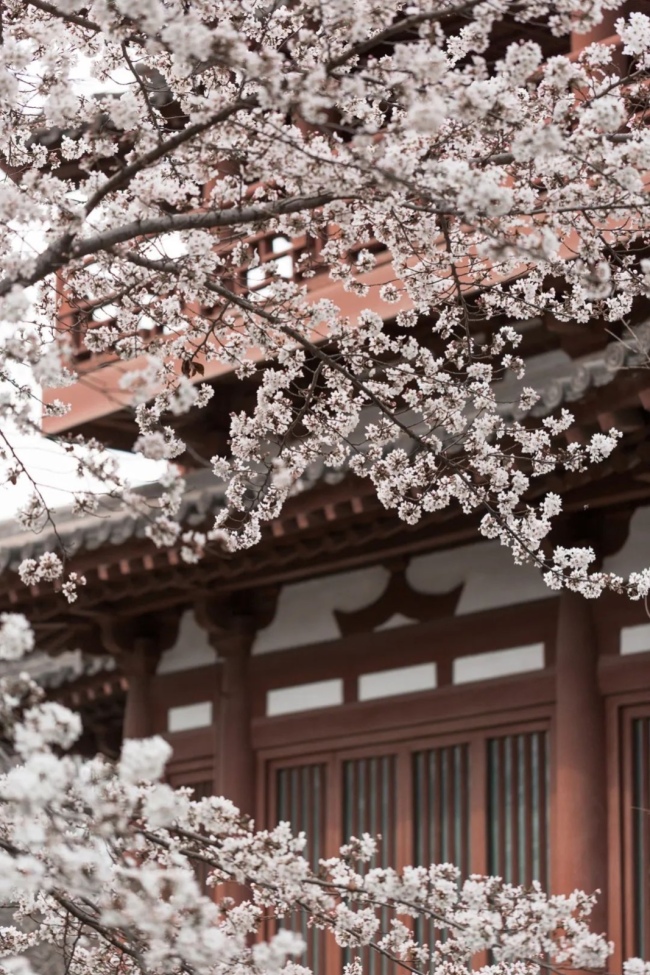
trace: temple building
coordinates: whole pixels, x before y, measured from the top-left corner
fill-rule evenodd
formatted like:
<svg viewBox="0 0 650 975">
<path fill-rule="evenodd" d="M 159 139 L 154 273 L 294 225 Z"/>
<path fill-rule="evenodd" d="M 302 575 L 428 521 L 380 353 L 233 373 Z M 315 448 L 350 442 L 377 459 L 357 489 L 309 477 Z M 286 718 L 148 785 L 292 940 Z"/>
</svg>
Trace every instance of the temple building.
<svg viewBox="0 0 650 975">
<path fill-rule="evenodd" d="M 23 611 L 34 624 L 40 649 L 31 666 L 53 697 L 81 711 L 85 730 L 81 748 L 117 755 L 122 738 L 163 734 L 175 749 L 168 776 L 172 784 L 226 795 L 264 826 L 286 819 L 307 833 L 311 858 L 332 855 L 349 834 L 382 834 L 381 859 L 394 865 L 451 861 L 467 873 L 496 873 L 517 884 L 539 880 L 549 891 L 602 890 L 594 925 L 617 943 L 612 971 L 629 955 L 650 956 L 650 615 L 646 606 L 607 594 L 595 602 L 546 588 L 537 569 L 514 566 L 507 550 L 477 535 L 477 520 L 449 509 L 409 527 L 380 505 L 367 481 L 316 467 L 254 549 L 230 555 L 213 551 L 196 565 L 183 564 L 176 549 L 156 549 L 144 535 L 145 520 L 113 508 L 99 518 L 61 514 L 57 525 L 73 568 L 88 579 L 72 606 L 49 586 L 23 587 L 15 571 L 20 562 L 55 545 L 54 538 L 21 533 L 11 524 L 0 525 L 0 610 Z M 534 424 L 564 405 L 576 416 L 570 440 L 615 427 L 624 433 L 616 453 L 586 473 L 552 474 L 535 481 L 531 501 L 552 489 L 562 495 L 564 511 L 553 542 L 593 545 L 603 568 L 624 574 L 650 565 L 650 305 L 638 302 L 631 341 L 622 342 L 604 322 L 565 325 L 547 316 L 519 324 L 529 383 L 542 393 L 529 418 Z M 93 309 L 61 308 L 78 334 L 79 384 L 60 395 L 74 404 L 69 416 L 45 421 L 46 433 L 91 433 L 116 448 L 130 449 L 136 436 L 134 420 L 116 380 L 134 364 L 93 356 L 83 347 L 83 329 L 92 326 Z M 191 449 L 208 457 L 227 442 L 229 413 L 252 402 L 256 379 L 238 380 L 224 368 L 210 367 L 204 377 L 217 391 L 206 409 L 173 420 Z M 223 488 L 210 473 L 194 469 L 189 454 L 181 459 L 189 471 L 180 517 L 188 527 L 207 527 L 223 503 Z M 263 262 L 283 258 L 285 275 L 293 275 L 296 255 L 314 242 L 264 236 L 253 240 Z M 309 283 L 319 298 L 327 294 L 353 314 L 369 301 L 345 294 L 324 274 Z M 335 946 L 310 936 L 308 963 L 333 973 L 340 957 Z M 374 285 L 391 276 L 389 255 L 378 253 Z M 513 399 L 503 383 L 504 416 Z M 264 287 L 260 272 L 247 286 Z"/>
</svg>

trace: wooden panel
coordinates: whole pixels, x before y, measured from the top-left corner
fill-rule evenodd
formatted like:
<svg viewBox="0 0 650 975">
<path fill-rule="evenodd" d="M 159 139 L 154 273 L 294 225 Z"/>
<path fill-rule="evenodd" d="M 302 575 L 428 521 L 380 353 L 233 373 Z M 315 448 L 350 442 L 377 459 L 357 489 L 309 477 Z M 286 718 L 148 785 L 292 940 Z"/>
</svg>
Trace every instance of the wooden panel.
<svg viewBox="0 0 650 975">
<path fill-rule="evenodd" d="M 397 760 L 394 754 L 357 757 L 344 760 L 341 766 L 342 784 L 342 813 L 343 841 L 353 836 L 360 837 L 365 833 L 381 838 L 377 853 L 367 868 L 395 866 L 396 862 L 397 828 Z M 364 973 L 368 975 L 387 975 L 393 968 L 391 963 L 374 951 L 366 949 L 360 953 Z M 390 922 L 389 910 L 380 909 L 381 931 L 388 930 Z M 344 955 L 344 963 L 349 963 L 358 952 L 346 951 Z"/>
<path fill-rule="evenodd" d="M 319 860 L 325 856 L 326 794 L 327 769 L 324 763 L 307 764 L 272 768 L 274 801 L 274 822 L 289 821 L 294 833 L 304 832 L 307 840 L 304 855 L 316 871 Z M 283 925 L 302 934 L 308 948 L 300 961 L 310 968 L 315 975 L 322 975 L 325 969 L 324 953 L 325 949 L 323 933 L 308 927 L 306 913 L 299 910 L 283 919 Z"/>
<path fill-rule="evenodd" d="M 487 759 L 488 871 L 511 883 L 528 885 L 533 880 L 539 880 L 546 889 L 548 880 L 549 772 L 549 752 L 547 731 L 539 730 L 508 735 L 487 739 Z"/>
<path fill-rule="evenodd" d="M 430 734 L 451 733 L 462 735 L 468 726 L 494 728 L 509 721 L 524 721 L 548 714 L 549 707 L 554 701 L 555 677 L 551 668 L 543 672 L 504 678 L 485 683 L 486 690 L 478 694 L 475 686 L 453 686 L 416 694 L 344 705 L 329 709 L 271 718 L 254 718 L 252 724 L 253 745 L 264 755 L 277 754 L 284 747 L 289 754 L 301 749 L 309 751 L 324 747 L 347 747 L 399 739 L 406 740 Z"/>
<path fill-rule="evenodd" d="M 417 865 L 451 863 L 459 868 L 463 877 L 470 873 L 470 773 L 469 746 L 464 743 L 418 751 L 413 753 L 413 862 Z M 444 936 L 434 923 L 418 919 L 415 924 L 415 936 L 418 941 L 431 945 Z"/>
<path fill-rule="evenodd" d="M 598 674 L 601 691 L 605 695 L 622 694 L 639 691 L 643 688 L 647 692 L 650 688 L 650 653 L 645 652 L 627 656 L 619 656 L 609 655 L 601 658 L 599 662 Z"/>
<path fill-rule="evenodd" d="M 215 737 L 215 724 L 209 727 L 164 734 L 165 739 L 170 743 L 173 749 L 173 755 L 169 765 L 170 774 L 176 784 L 191 784 L 200 779 L 195 775 L 186 773 L 193 773 L 197 767 L 203 768 L 212 766 L 213 760 Z"/>
</svg>

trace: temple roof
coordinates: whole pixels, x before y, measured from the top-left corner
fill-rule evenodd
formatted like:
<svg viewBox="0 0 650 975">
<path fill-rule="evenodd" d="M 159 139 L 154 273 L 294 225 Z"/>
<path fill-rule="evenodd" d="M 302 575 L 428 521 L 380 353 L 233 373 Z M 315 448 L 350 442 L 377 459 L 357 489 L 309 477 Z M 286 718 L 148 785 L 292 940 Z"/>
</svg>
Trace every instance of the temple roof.
<svg viewBox="0 0 650 975">
<path fill-rule="evenodd" d="M 132 539 L 144 539 L 148 518 L 126 510 L 119 502 L 108 499 L 102 501 L 98 514 L 74 515 L 71 508 L 57 509 L 55 513 L 57 531 L 47 528 L 37 534 L 20 528 L 14 519 L 0 523 L 0 573 L 10 570 L 15 571 L 24 559 L 37 557 L 47 551 L 56 550 L 62 542 L 68 555 L 72 557 L 82 551 L 95 552 L 111 546 L 119 546 Z M 223 506 L 224 488 L 209 470 L 191 473 L 187 479 L 187 488 L 179 509 L 179 519 L 188 526 L 203 523 L 210 514 L 215 513 Z M 137 489 L 139 493 L 153 501 L 163 490 L 157 483 Z"/>
<path fill-rule="evenodd" d="M 498 386 L 499 411 L 506 420 L 521 419 L 526 415 L 517 410 L 515 404 L 521 385 L 531 385 L 539 391 L 540 399 L 528 413 L 532 418 L 540 418 L 565 405 L 571 408 L 590 391 L 611 384 L 618 376 L 627 374 L 645 364 L 650 350 L 650 321 L 636 328 L 628 343 L 617 340 L 611 342 L 602 350 L 574 360 L 559 349 L 528 359 L 525 380 L 521 382 L 510 376 Z M 81 516 L 73 514 L 71 508 L 59 508 L 56 513 L 57 533 L 46 528 L 39 534 L 19 529 L 14 519 L 0 523 L 0 573 L 17 569 L 23 559 L 36 557 L 63 542 L 70 558 L 82 551 L 97 552 L 111 546 L 119 546 L 132 539 L 145 539 L 148 519 L 125 510 L 118 502 L 108 499 L 102 503 L 99 514 Z M 187 486 L 179 511 L 179 520 L 190 528 L 201 525 L 224 506 L 225 486 L 208 470 L 199 470 L 187 475 Z M 328 470 L 321 464 L 313 466 L 301 483 L 303 491 L 318 485 L 338 482 L 346 475 Z M 146 498 L 155 499 L 163 490 L 157 483 L 137 489 Z M 650 372 L 647 383 L 650 388 Z"/>
<path fill-rule="evenodd" d="M 19 529 L 15 522 L 0 523 L 0 608 L 26 612 L 36 627 L 39 647 L 56 654 L 77 646 L 93 654 L 102 653 L 101 628 L 110 617 L 124 619 L 169 610 L 178 613 L 197 600 L 235 593 L 269 593 L 284 582 L 476 541 L 479 516 L 467 516 L 454 508 L 426 515 L 416 526 L 408 526 L 379 502 L 371 483 L 344 471 L 335 472 L 318 463 L 304 480 L 301 492 L 289 499 L 279 517 L 264 527 L 261 541 L 255 548 L 230 554 L 211 549 L 197 566 L 184 564 L 177 549 L 156 549 L 145 534 L 147 520 L 109 501 L 97 515 L 74 516 L 69 508 L 57 512 L 57 533 L 69 555 L 68 568 L 86 575 L 87 583 L 71 607 L 50 583 L 24 587 L 15 573 L 21 561 L 56 547 L 57 538 L 47 529 L 37 536 Z M 526 381 L 542 394 L 529 416 L 533 424 L 566 403 L 577 419 L 566 437 L 584 440 L 595 432 L 616 427 L 625 434 L 613 456 L 583 472 L 557 472 L 533 481 L 529 495 L 531 502 L 550 490 L 562 494 L 566 519 L 578 518 L 597 551 L 606 549 L 636 506 L 650 501 L 650 370 L 647 366 L 650 326 L 643 320 L 627 342 L 616 339 L 575 359 L 559 348 L 529 357 Z M 224 504 L 224 487 L 208 469 L 187 474 L 187 487 L 180 509 L 180 518 L 187 527 L 210 529 L 215 514 Z M 509 377 L 497 389 L 503 415 L 513 419 L 519 383 Z M 162 488 L 155 484 L 140 489 L 145 497 L 154 498 Z"/>
<path fill-rule="evenodd" d="M 114 658 L 109 655 L 87 655 L 78 650 L 66 651 L 54 658 L 37 649 L 23 658 L 16 660 L 0 660 L 0 677 L 26 673 L 44 689 L 54 691 L 85 678 L 93 678 L 99 675 L 112 673 L 116 666 Z"/>
</svg>

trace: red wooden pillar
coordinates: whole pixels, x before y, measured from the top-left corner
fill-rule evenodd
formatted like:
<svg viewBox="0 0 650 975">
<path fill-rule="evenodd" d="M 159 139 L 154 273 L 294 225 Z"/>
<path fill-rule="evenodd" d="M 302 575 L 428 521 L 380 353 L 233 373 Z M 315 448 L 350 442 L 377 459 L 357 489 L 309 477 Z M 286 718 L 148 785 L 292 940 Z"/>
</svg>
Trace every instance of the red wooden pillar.
<svg viewBox="0 0 650 975">
<path fill-rule="evenodd" d="M 129 739 L 150 737 L 154 732 L 152 689 L 152 679 L 155 672 L 158 656 L 151 647 L 147 645 L 148 641 L 139 640 L 132 653 L 121 655 L 122 668 L 127 676 L 128 685 L 123 725 L 123 739 Z"/>
<path fill-rule="evenodd" d="M 161 653 L 173 646 L 177 638 L 181 611 L 175 610 L 138 617 L 122 618 L 117 615 L 98 617 L 99 640 L 103 648 L 115 657 L 128 682 L 127 696 L 123 726 L 123 739 L 150 737 L 156 730 L 154 723 L 152 684 Z"/>
<path fill-rule="evenodd" d="M 597 678 L 597 644 L 589 600 L 564 590 L 560 595 L 556 645 L 556 706 L 554 736 L 555 801 L 552 840 L 552 886 L 557 893 L 569 893 L 578 888 L 591 893 L 598 889 L 602 891 L 593 919 L 593 929 L 600 932 L 606 925 L 607 842 L 605 741 L 605 715 Z"/>
<path fill-rule="evenodd" d="M 251 732 L 250 650 L 256 629 L 256 621 L 253 613 L 247 605 L 238 605 L 233 595 L 228 601 L 204 600 L 194 605 L 197 622 L 208 632 L 209 642 L 217 652 L 220 671 L 217 713 L 214 720 L 215 744 L 214 792 L 232 801 L 243 813 L 253 816 L 255 812 L 255 768 Z"/>
<path fill-rule="evenodd" d="M 222 660 L 217 727 L 218 737 L 216 751 L 215 776 L 215 792 L 229 798 L 243 813 L 254 815 L 254 759 L 251 738 L 251 717 L 249 675 L 249 656 L 250 640 L 247 634 L 239 633 L 230 641 L 217 641 Z"/>
</svg>

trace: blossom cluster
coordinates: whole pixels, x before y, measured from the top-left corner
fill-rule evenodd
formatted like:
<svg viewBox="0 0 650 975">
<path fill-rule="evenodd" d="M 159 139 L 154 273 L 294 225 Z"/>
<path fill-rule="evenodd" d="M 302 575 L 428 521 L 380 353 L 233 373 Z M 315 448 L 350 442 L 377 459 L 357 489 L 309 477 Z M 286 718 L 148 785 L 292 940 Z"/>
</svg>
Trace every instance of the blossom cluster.
<svg viewBox="0 0 650 975">
<path fill-rule="evenodd" d="M 380 500 L 409 524 L 449 507 L 480 516 L 480 531 L 510 548 L 516 561 L 536 563 L 551 586 L 568 586 L 591 597 L 608 588 L 642 598 L 650 591 L 650 574 L 627 579 L 594 572 L 583 549 L 564 549 L 549 558 L 541 548 L 562 508 L 557 495 L 531 502 L 533 482 L 583 471 L 605 460 L 616 447 L 616 430 L 579 441 L 567 410 L 540 422 L 529 415 L 537 391 L 524 383 L 523 324 L 544 315 L 568 326 L 599 320 L 616 333 L 650 292 L 647 261 L 640 258 L 648 235 L 647 175 L 650 170 L 650 131 L 646 124 L 650 19 L 639 11 L 623 17 L 621 0 L 357 0 L 273 2 L 258 0 L 56 0 L 5 0 L 0 58 L 0 158 L 9 177 L 0 186 L 0 327 L 1 418 L 27 429 L 31 388 L 15 380 L 15 364 L 29 365 L 37 382 L 63 388 L 52 409 L 62 416 L 68 383 L 94 377 L 80 351 L 124 364 L 118 397 L 132 406 L 138 430 L 135 451 L 171 463 L 197 447 L 185 442 L 178 416 L 208 407 L 214 389 L 200 377 L 230 369 L 255 398 L 232 412 L 227 447 L 201 459 L 224 481 L 227 503 L 211 531 L 192 537 L 179 526 L 174 503 L 153 514 L 148 534 L 160 546 L 180 544 L 191 562 L 214 537 L 233 550 L 253 545 L 315 463 L 371 479 Z M 618 40 L 570 53 L 569 33 L 587 34 L 607 19 Z M 96 458 L 92 471 L 129 505 L 139 503 Z M 499 398 L 500 382 L 514 373 L 523 383 L 509 412 Z M 20 515 L 24 523 L 38 528 L 47 514 L 37 494 Z M 91 98 L 77 79 L 82 67 L 106 93 Z M 547 57 L 538 40 L 540 23 L 560 52 Z M 259 240 L 270 241 L 271 257 L 262 261 Z M 29 475 L 14 459 L 10 477 Z M 511 43 L 494 44 L 508 26 Z"/>
</svg>

